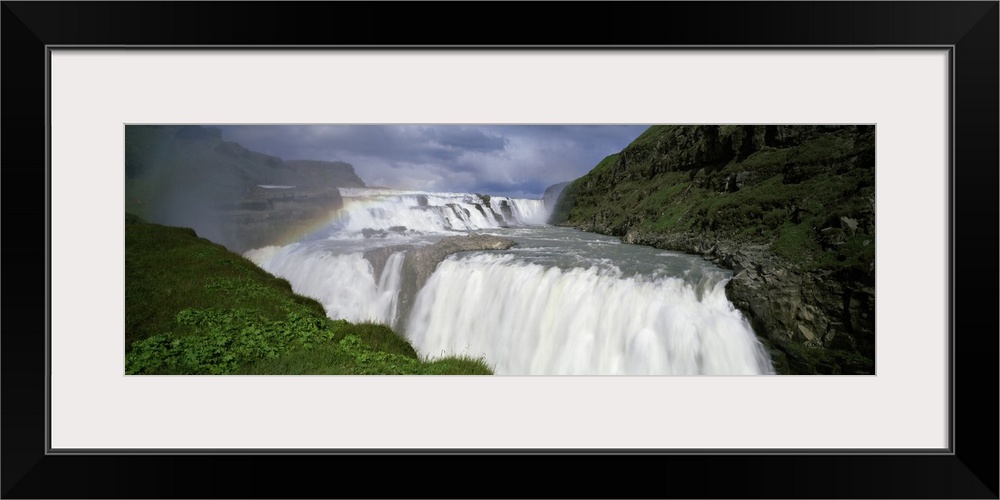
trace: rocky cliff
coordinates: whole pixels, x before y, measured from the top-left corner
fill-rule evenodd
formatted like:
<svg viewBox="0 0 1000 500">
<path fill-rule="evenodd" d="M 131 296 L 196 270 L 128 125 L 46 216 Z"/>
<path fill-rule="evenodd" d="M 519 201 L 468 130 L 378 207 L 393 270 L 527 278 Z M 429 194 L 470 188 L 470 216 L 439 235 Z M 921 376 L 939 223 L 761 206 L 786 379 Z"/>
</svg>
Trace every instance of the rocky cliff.
<svg viewBox="0 0 1000 500">
<path fill-rule="evenodd" d="M 269 244 L 285 243 L 313 227 L 343 205 L 339 187 L 365 187 L 364 183 L 348 163 L 299 160 L 290 161 L 248 150 L 237 143 L 224 141 L 220 130 L 214 127 L 130 125 L 125 127 L 125 211 L 159 224 L 194 228 L 198 234 L 237 252 Z"/>
<path fill-rule="evenodd" d="M 607 157 L 590 172 L 565 188 L 553 212 L 552 223 L 623 237 L 623 241 L 700 254 L 736 272 L 726 289 L 732 302 L 743 311 L 773 356 L 779 373 L 872 374 L 875 368 L 875 135 L 874 126 L 653 126 L 618 154 Z"/>
<path fill-rule="evenodd" d="M 432 244 L 423 246 L 403 245 L 382 247 L 366 251 L 363 256 L 372 264 L 376 281 L 380 280 L 389 257 L 395 252 L 406 251 L 401 270 L 402 284 L 399 297 L 398 320 L 394 326 L 397 331 L 405 331 L 407 319 L 419 292 L 441 262 L 450 255 L 461 252 L 492 250 L 506 250 L 516 245 L 513 240 L 485 234 L 470 234 L 465 236 L 446 237 Z"/>
</svg>

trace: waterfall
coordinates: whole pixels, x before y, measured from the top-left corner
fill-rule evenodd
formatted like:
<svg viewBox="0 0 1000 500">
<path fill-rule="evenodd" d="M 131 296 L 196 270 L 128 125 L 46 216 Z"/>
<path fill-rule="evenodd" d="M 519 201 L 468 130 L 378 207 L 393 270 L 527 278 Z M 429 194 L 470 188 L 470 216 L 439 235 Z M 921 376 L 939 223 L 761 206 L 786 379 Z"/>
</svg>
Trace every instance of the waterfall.
<svg viewBox="0 0 1000 500">
<path fill-rule="evenodd" d="M 769 359 L 742 315 L 731 306 L 724 293 L 724 280 L 705 285 L 709 288 L 699 295 L 695 285 L 677 277 L 646 280 L 592 267 L 564 270 L 519 261 L 508 255 L 476 254 L 462 258 L 450 258 L 441 263 L 418 296 L 405 333 L 419 352 L 441 355 L 485 356 L 497 374 L 663 374 L 686 375 L 702 374 L 735 375 L 774 373 Z"/>
<path fill-rule="evenodd" d="M 770 359 L 745 318 L 727 299 L 724 286 L 731 274 L 697 257 L 626 244 L 612 238 L 544 225 L 548 212 L 543 201 L 458 193 L 429 193 L 371 189 L 343 189 L 344 206 L 323 233 L 284 247 L 264 247 L 243 254 L 262 268 L 290 282 L 295 292 L 319 300 L 330 318 L 383 323 L 397 329 L 425 360 L 454 354 L 485 358 L 497 374 L 678 375 L 739 375 L 775 373 Z M 436 257 L 429 265 L 414 249 L 450 235 L 480 229 L 507 235 L 522 243 L 508 250 L 476 251 Z M 413 261 L 434 272 L 418 280 Z"/>
<path fill-rule="evenodd" d="M 460 231 L 540 224 L 544 223 L 548 213 L 542 200 L 534 200 L 461 193 L 447 193 L 413 192 L 360 188 L 341 188 L 345 206 L 336 213 L 333 226 L 334 236 L 395 237 L 416 234 L 435 234 L 453 231 Z"/>
<path fill-rule="evenodd" d="M 265 270 L 290 282 L 295 293 L 313 298 L 322 303 L 330 318 L 359 322 L 369 321 L 390 325 L 395 325 L 400 289 L 402 285 L 401 270 L 404 254 L 398 251 L 390 256 L 380 278 L 376 281 L 372 265 L 359 252 L 340 254 L 319 250 L 314 245 L 295 244 L 276 250 L 272 247 L 264 252 L 252 251 L 245 254 Z"/>
<path fill-rule="evenodd" d="M 394 252 L 389 258 L 379 280 L 375 308 L 378 313 L 379 321 L 395 328 L 397 320 L 397 313 L 402 285 L 402 276 L 401 271 L 405 252 Z"/>
</svg>

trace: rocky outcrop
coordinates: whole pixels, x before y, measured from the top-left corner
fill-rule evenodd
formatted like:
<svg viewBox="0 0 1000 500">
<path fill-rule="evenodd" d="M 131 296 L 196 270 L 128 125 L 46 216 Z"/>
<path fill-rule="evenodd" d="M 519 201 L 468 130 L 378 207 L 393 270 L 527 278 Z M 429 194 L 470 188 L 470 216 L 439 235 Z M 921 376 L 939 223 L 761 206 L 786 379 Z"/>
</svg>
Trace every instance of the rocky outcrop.
<svg viewBox="0 0 1000 500">
<path fill-rule="evenodd" d="M 373 266 L 373 276 L 376 283 L 380 281 L 381 277 L 389 258 L 395 253 L 400 252 L 407 252 L 414 249 L 414 245 L 395 245 L 375 248 L 367 250 L 363 253 L 363 257 Z"/>
<path fill-rule="evenodd" d="M 396 234 L 401 235 L 406 233 L 408 229 L 404 226 L 392 226 L 387 229 L 383 229 L 363 228 L 361 232 L 364 238 L 374 238 L 378 239 L 385 238 L 391 235 Z"/>
<path fill-rule="evenodd" d="M 406 321 L 416 299 L 417 294 L 444 259 L 453 253 L 483 250 L 507 250 L 514 245 L 514 240 L 482 234 L 471 234 L 467 236 L 452 236 L 438 241 L 430 245 L 415 248 L 407 252 L 403 260 L 402 277 L 403 286 L 400 292 L 398 314 L 397 331 L 406 331 Z M 381 267 L 386 267 L 382 255 L 386 260 L 394 251 L 398 251 L 401 247 L 393 247 L 389 249 L 372 252 L 370 261 L 382 261 Z M 370 257 L 366 252 L 365 257 Z"/>
<path fill-rule="evenodd" d="M 430 245 L 419 247 L 407 254 L 403 267 L 405 273 L 410 273 L 414 284 L 416 289 L 420 289 L 436 268 L 447 256 L 456 253 L 467 251 L 498 250 L 507 250 L 515 244 L 511 239 L 481 234 L 470 234 L 466 236 L 457 236 L 444 238 Z"/>
<path fill-rule="evenodd" d="M 777 256 L 765 245 L 742 244 L 687 235 L 669 235 L 632 231 L 622 238 L 623 242 L 697 254 L 723 267 L 733 270 L 734 274 L 726 286 L 727 296 L 745 315 L 771 355 L 777 374 L 870 374 L 874 372 L 875 338 L 875 299 L 874 286 L 855 281 L 840 279 L 828 270 L 808 270 Z"/>
<path fill-rule="evenodd" d="M 421 246 L 401 245 L 385 247 L 369 250 L 364 253 L 364 258 L 372 264 L 376 281 L 380 279 L 390 255 L 400 251 L 407 251 L 402 266 L 402 288 L 400 292 L 396 330 L 401 332 L 405 331 L 406 322 L 417 294 L 440 263 L 451 254 L 468 251 L 505 250 L 510 248 L 516 243 L 512 240 L 489 235 L 472 234 L 465 236 L 446 237 L 430 245 Z"/>
<path fill-rule="evenodd" d="M 779 373 L 874 373 L 875 339 L 874 255 L 875 245 L 874 127 L 870 126 L 674 126 L 652 127 L 619 154 L 609 156 L 590 172 L 565 188 L 553 211 L 553 223 L 620 237 L 626 242 L 699 254 L 735 272 L 726 289 L 730 300 L 748 317 L 757 333 L 771 351 Z"/>
</svg>

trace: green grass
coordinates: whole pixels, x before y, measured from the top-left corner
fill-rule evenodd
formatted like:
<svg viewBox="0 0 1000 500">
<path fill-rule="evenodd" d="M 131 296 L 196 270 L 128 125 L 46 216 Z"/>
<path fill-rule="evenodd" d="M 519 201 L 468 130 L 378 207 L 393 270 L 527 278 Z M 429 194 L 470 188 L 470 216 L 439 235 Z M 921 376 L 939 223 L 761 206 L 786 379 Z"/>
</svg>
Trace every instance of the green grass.
<svg viewBox="0 0 1000 500">
<path fill-rule="evenodd" d="M 267 273 L 248 260 L 194 234 L 193 230 L 149 224 L 134 215 L 125 215 L 125 369 L 130 374 L 492 374 L 484 360 L 458 357 L 423 362 L 408 342 L 383 324 L 354 324 L 327 318 L 323 306 L 314 300 L 294 294 L 288 282 Z"/>
<path fill-rule="evenodd" d="M 619 154 L 612 154 L 607 156 L 600 162 L 594 167 L 593 171 L 598 174 L 608 174 L 616 162 L 618 158 Z"/>
<path fill-rule="evenodd" d="M 777 236 L 772 244 L 772 250 L 776 253 L 786 258 L 792 259 L 797 257 L 804 251 L 816 253 L 819 249 L 818 246 L 810 236 L 811 230 L 808 224 L 794 224 L 786 220 L 777 230 Z"/>
<path fill-rule="evenodd" d="M 671 132 L 677 128 L 677 126 L 671 126 L 655 125 L 646 129 L 646 130 L 630 143 L 629 147 L 643 147 L 650 146 L 656 143 L 657 139 L 663 135 Z"/>
<path fill-rule="evenodd" d="M 838 225 L 840 216 L 873 221 L 874 214 L 869 200 L 874 196 L 874 143 L 856 137 L 850 128 L 816 136 L 792 147 L 764 147 L 742 159 L 735 157 L 724 164 L 705 164 L 705 171 L 697 164 L 683 168 L 670 162 L 692 157 L 676 144 L 696 150 L 700 147 L 691 132 L 676 126 L 655 126 L 645 132 L 625 149 L 630 160 L 627 170 L 613 171 L 617 156 L 609 156 L 590 172 L 569 186 L 559 208 L 560 217 L 551 221 L 620 236 L 631 230 L 655 233 L 682 233 L 706 235 L 766 245 L 782 257 L 805 268 L 828 269 L 867 281 L 873 280 L 874 234 L 853 234 L 837 245 L 822 245 L 822 233 L 825 228 Z M 737 175 L 746 175 L 742 187 L 734 191 L 723 190 L 726 181 Z M 734 127 L 721 127 L 720 137 L 734 132 Z"/>
<path fill-rule="evenodd" d="M 777 266 L 846 284 L 845 289 L 875 285 L 875 127 L 831 126 L 776 127 L 710 126 L 652 126 L 615 157 L 610 157 L 566 188 L 551 223 L 616 236 L 635 235 L 635 240 L 671 249 L 689 251 L 715 247 L 727 252 L 753 248 L 747 255 L 764 257 Z M 855 334 L 835 336 L 829 345 L 819 348 L 784 338 L 780 329 L 771 341 L 779 373 L 873 374 L 874 342 Z M 757 248 L 769 248 L 773 255 L 758 255 Z M 853 322 L 853 318 L 831 317 L 832 321 Z M 768 280 L 767 286 L 781 286 L 780 281 Z"/>
</svg>

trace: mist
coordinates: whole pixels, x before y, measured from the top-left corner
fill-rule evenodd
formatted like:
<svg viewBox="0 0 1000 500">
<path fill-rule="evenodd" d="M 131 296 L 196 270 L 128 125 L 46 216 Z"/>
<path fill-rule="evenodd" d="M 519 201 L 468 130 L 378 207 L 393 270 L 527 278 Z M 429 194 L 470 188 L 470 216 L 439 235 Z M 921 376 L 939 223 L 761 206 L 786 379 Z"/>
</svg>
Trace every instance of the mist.
<svg viewBox="0 0 1000 500">
<path fill-rule="evenodd" d="M 539 200 L 547 188 L 582 176 L 609 154 L 616 153 L 647 128 L 642 126 L 456 125 L 270 125 L 181 126 L 131 125 L 125 127 L 125 210 L 155 223 L 194 228 L 197 234 L 237 252 L 271 243 L 328 219 L 342 205 L 341 188 L 374 187 L 432 192 L 477 193 L 514 198 Z M 294 186 L 290 189 L 267 189 L 271 185 Z"/>
<path fill-rule="evenodd" d="M 286 125 L 226 125 L 220 127 L 224 140 L 238 142 L 249 149 L 286 159 L 340 160 L 351 164 L 368 185 L 404 189 L 452 192 L 480 192 L 512 197 L 539 198 L 548 186 L 577 178 L 587 173 L 606 156 L 620 151 L 646 129 L 648 125 Z"/>
</svg>

